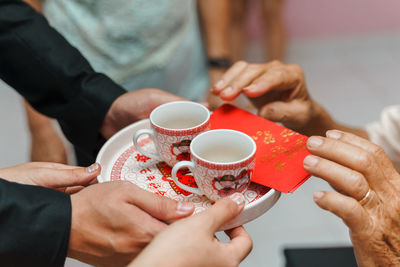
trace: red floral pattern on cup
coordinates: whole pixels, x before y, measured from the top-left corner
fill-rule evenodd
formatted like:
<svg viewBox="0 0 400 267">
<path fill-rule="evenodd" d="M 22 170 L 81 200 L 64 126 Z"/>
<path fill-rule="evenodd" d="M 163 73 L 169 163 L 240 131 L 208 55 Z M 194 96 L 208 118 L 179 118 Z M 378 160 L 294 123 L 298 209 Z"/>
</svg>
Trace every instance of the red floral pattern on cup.
<svg viewBox="0 0 400 267">
<path fill-rule="evenodd" d="M 189 160 L 190 158 L 190 142 L 199 134 L 205 131 L 209 131 L 209 123 L 208 121 L 203 124 L 197 127 L 193 128 L 189 130 L 184 130 L 180 131 L 170 130 L 161 131 L 159 127 L 152 125 L 155 132 L 154 134 L 156 147 L 157 152 L 158 152 L 163 160 L 170 166 L 174 166 L 178 161 Z M 182 136 L 181 132 L 185 132 L 186 134 Z"/>
<path fill-rule="evenodd" d="M 214 201 L 222 197 L 228 196 L 236 192 L 243 192 L 247 188 L 250 183 L 250 178 L 255 166 L 255 156 L 249 159 L 251 160 L 246 161 L 247 164 L 240 167 L 236 164 L 219 165 L 211 166 L 206 163 L 204 167 L 202 164 L 198 164 L 194 170 L 194 176 L 198 178 L 197 181 L 204 194 Z M 195 158 L 193 155 L 192 157 L 195 162 Z"/>
</svg>

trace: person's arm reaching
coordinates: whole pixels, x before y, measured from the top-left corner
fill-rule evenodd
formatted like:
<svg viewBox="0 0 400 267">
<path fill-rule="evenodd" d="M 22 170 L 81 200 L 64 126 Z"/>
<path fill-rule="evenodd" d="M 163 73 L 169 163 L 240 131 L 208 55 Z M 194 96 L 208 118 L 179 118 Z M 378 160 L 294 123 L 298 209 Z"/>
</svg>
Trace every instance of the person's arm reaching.
<svg viewBox="0 0 400 267">
<path fill-rule="evenodd" d="M 126 91 L 106 76 L 95 72 L 78 50 L 73 47 L 55 30 L 49 26 L 45 18 L 36 12 L 29 6 L 21 1 L 0 0 L 0 78 L 10 85 L 28 100 L 33 107 L 40 112 L 58 119 L 66 135 L 73 143 L 87 152 L 93 153 L 100 139 L 99 131 L 106 114 L 114 100 Z"/>
<path fill-rule="evenodd" d="M 3 182 L 0 178 L 0 261 L 6 266 L 62 266 L 66 255 L 96 266 L 126 266 L 152 239 L 156 235 L 166 227 L 165 221 L 171 222 L 189 215 L 193 212 L 194 207 L 192 203 L 178 202 L 143 190 L 129 182 L 124 181 L 96 184 L 96 177 L 100 174 L 101 166 L 96 163 L 86 168 L 53 163 L 36 162 L 0 169 L 0 177 L 19 184 Z M 56 194 L 55 189 L 71 195 L 71 199 L 65 194 Z M 45 190 L 39 187 L 47 187 L 55 190 Z"/>
<path fill-rule="evenodd" d="M 308 136 L 313 135 L 324 135 L 327 130 L 336 129 L 356 134 L 364 138 L 368 138 L 367 132 L 360 128 L 347 126 L 337 121 L 318 103 L 312 99 L 307 89 L 304 73 L 301 68 L 297 65 L 292 64 L 286 65 L 278 61 L 274 61 L 263 64 L 253 64 L 241 61 L 234 64 L 223 76 L 220 84 L 215 84 L 213 88 L 213 93 L 220 96 L 224 101 L 232 101 L 242 92 L 249 98 L 258 109 L 258 115 L 269 120 L 282 123 L 286 126 Z"/>
</svg>

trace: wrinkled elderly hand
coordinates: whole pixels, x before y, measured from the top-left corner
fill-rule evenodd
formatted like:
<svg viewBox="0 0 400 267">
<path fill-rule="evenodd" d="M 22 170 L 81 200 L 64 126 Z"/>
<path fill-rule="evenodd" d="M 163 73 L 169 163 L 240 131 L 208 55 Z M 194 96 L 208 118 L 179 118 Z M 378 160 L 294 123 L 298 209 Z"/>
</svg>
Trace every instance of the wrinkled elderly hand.
<svg viewBox="0 0 400 267">
<path fill-rule="evenodd" d="M 400 175 L 396 171 L 391 162 L 381 148 L 364 139 L 355 135 L 335 130 L 326 132 L 327 138 L 313 136 L 308 140 L 307 147 L 314 156 L 308 156 L 304 161 L 304 168 L 313 175 L 320 177 L 329 183 L 337 192 L 315 192 L 314 197 L 315 202 L 323 209 L 327 210 L 342 218 L 344 222 L 350 229 L 350 236 L 354 246 L 355 253 L 359 266 L 400 266 Z"/>
<path fill-rule="evenodd" d="M 242 195 L 238 194 L 234 194 L 229 198 L 225 198 L 218 201 L 210 208 L 206 211 L 200 213 L 188 218 L 183 219 L 174 223 L 161 232 L 137 258 L 130 266 L 133 267 L 139 267 L 143 266 L 150 267 L 162 266 L 167 267 L 197 267 L 204 266 L 223 267 L 238 266 L 241 261 L 250 253 L 252 246 L 252 242 L 249 236 L 242 226 L 226 232 L 232 240 L 228 243 L 223 243 L 217 240 L 214 235 L 222 225 L 237 216 L 242 210 L 244 206 L 244 199 Z"/>
<path fill-rule="evenodd" d="M 39 162 L 32 162 L 10 167 L 0 169 L 0 177 L 9 181 L 23 184 L 40 186 L 55 189 L 70 194 L 78 192 L 86 186 L 97 183 L 97 177 L 100 173 L 101 169 L 100 165 L 96 163 L 86 168 L 55 163 Z"/>
<path fill-rule="evenodd" d="M 92 185 L 71 196 L 72 213 L 70 237 L 69 241 L 68 256 L 96 266 L 125 266 L 135 258 L 158 233 L 167 227 L 165 221 L 173 221 L 191 215 L 195 207 L 190 203 L 180 202 L 145 191 L 130 182 L 118 181 Z"/>
<path fill-rule="evenodd" d="M 165 103 L 175 101 L 184 100 L 184 99 L 164 91 L 157 89 L 141 89 L 136 91 L 125 93 L 116 99 L 111 106 L 105 118 L 100 130 L 102 135 L 107 139 L 126 126 L 132 123 L 142 119 L 148 118 L 152 110 L 158 106 Z"/>
<path fill-rule="evenodd" d="M 252 101 L 255 107 L 259 109 L 258 114 L 263 117 L 269 120 L 282 123 L 286 126 L 304 134 L 314 134 L 319 133 L 320 129 L 327 129 L 323 124 L 329 124 L 328 128 L 330 128 L 333 121 L 323 108 L 312 99 L 307 90 L 304 74 L 301 68 L 297 65 L 292 64 L 286 65 L 278 61 L 274 61 L 263 64 L 252 64 L 242 61 L 236 63 L 224 74 L 222 79 L 214 85 L 212 92 L 220 96 L 223 100 L 230 101 L 234 99 L 242 92 Z"/>
</svg>

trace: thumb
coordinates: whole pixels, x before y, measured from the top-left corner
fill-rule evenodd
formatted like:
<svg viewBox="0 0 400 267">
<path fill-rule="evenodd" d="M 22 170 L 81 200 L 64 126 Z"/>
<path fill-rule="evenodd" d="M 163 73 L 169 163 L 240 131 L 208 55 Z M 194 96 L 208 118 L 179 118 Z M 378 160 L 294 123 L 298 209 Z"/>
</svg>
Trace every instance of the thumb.
<svg viewBox="0 0 400 267">
<path fill-rule="evenodd" d="M 263 106 L 259 111 L 258 115 L 266 119 L 276 122 L 280 122 L 295 127 L 300 127 L 304 125 L 308 121 L 309 117 L 309 110 L 307 105 L 303 102 L 299 100 L 295 100 L 288 102 L 276 101 Z"/>
<path fill-rule="evenodd" d="M 133 194 L 131 189 L 128 196 L 128 202 L 140 208 L 155 218 L 165 221 L 171 221 L 176 220 L 183 217 L 186 217 L 192 214 L 194 210 L 194 205 L 189 202 L 179 202 L 166 197 L 155 194 L 144 190 L 132 184 L 131 186 L 135 187 Z"/>
<path fill-rule="evenodd" d="M 214 233 L 220 229 L 222 225 L 228 222 L 237 216 L 243 209 L 245 204 L 245 200 L 242 194 L 236 193 L 228 197 L 219 200 L 211 207 L 207 210 L 199 214 L 198 217 L 201 217 L 201 219 L 209 224 L 209 228 L 212 233 Z"/>
<path fill-rule="evenodd" d="M 49 183 L 52 183 L 48 186 L 55 188 L 62 187 L 81 186 L 90 184 L 101 172 L 101 167 L 99 163 L 95 163 L 90 166 L 86 168 L 82 167 L 76 167 L 78 168 L 60 170 L 58 169 L 53 169 L 52 171 L 53 173 L 50 178 Z"/>
</svg>

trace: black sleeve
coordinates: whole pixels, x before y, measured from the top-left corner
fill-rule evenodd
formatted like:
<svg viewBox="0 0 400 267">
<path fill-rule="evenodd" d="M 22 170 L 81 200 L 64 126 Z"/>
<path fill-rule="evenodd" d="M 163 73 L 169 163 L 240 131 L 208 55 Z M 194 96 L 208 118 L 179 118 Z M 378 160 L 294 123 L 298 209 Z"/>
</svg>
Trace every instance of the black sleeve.
<svg viewBox="0 0 400 267">
<path fill-rule="evenodd" d="M 57 119 L 68 139 L 75 145 L 85 152 L 93 154 L 101 138 L 99 132 L 101 125 L 110 106 L 115 99 L 126 91 L 105 75 L 95 72 L 78 50 L 73 47 L 55 30 L 51 27 L 43 16 L 36 12 L 28 5 L 18 0 L 0 0 L 0 79 L 2 79 L 21 94 L 35 109 L 44 114 Z"/>
<path fill-rule="evenodd" d="M 68 195 L 54 190 L 37 186 L 24 185 L 13 183 L 0 179 L 0 266 L 63 266 L 65 261 L 68 247 L 71 218 L 71 203 Z"/>
</svg>

